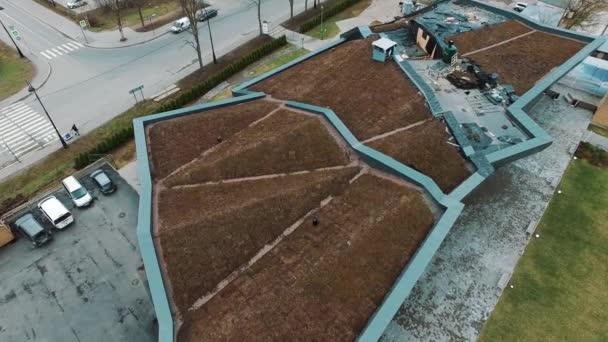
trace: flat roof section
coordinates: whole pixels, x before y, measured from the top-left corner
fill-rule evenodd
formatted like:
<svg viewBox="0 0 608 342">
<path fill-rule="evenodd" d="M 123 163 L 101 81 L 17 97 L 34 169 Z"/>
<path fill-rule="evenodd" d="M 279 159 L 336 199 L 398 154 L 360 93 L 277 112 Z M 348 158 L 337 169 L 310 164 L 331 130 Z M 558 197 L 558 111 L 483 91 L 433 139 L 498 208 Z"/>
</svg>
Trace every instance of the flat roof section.
<svg viewBox="0 0 608 342">
<path fill-rule="evenodd" d="M 277 108 L 280 104 L 261 100 L 239 105 L 234 105 L 210 110 L 199 113 L 163 121 L 152 124 L 146 127 L 148 144 L 151 148 L 149 155 L 152 177 L 156 179 L 163 178 L 185 163 L 190 161 L 206 150 L 218 144 L 218 137 L 225 139 Z"/>
<path fill-rule="evenodd" d="M 178 341 L 285 341 L 302 339 L 322 341 L 354 340 L 363 328 L 432 226 L 433 215 L 419 193 L 408 186 L 370 174 L 365 174 L 355 180 L 342 195 L 334 198 L 318 212 L 318 225 L 313 225 L 310 219 L 305 221 L 270 252 L 265 255 L 218 294 L 197 310 L 189 314 L 178 336 Z"/>
<path fill-rule="evenodd" d="M 573 56 L 587 44 L 576 40 L 534 30 L 524 32 L 526 27 L 513 21 L 508 21 L 503 23 L 477 30 L 464 33 L 451 37 L 456 43 L 457 49 L 464 45 L 464 56 L 479 64 L 484 71 L 498 73 L 502 84 L 511 84 L 518 95 L 522 95 L 533 87 L 535 83 Z M 488 38 L 483 41 L 479 40 L 479 36 Z M 470 52 L 466 49 L 476 49 Z"/>
<path fill-rule="evenodd" d="M 444 193 L 449 193 L 464 181 L 473 173 L 461 153 L 460 147 L 452 145 L 457 143 L 446 130 L 445 124 L 436 118 L 422 122 L 411 128 L 399 131 L 376 140 L 367 142 L 366 145 L 379 151 L 431 177 L 438 185 Z"/>
<path fill-rule="evenodd" d="M 397 65 L 391 61 L 383 63 L 372 60 L 372 42 L 378 37 L 373 35 L 365 39 L 349 41 L 300 63 L 261 82 L 252 86 L 251 90 L 264 92 L 278 99 L 296 101 L 323 107 L 327 107 L 334 111 L 359 140 L 364 140 L 431 117 L 431 114 L 417 88 L 407 78 Z"/>
</svg>

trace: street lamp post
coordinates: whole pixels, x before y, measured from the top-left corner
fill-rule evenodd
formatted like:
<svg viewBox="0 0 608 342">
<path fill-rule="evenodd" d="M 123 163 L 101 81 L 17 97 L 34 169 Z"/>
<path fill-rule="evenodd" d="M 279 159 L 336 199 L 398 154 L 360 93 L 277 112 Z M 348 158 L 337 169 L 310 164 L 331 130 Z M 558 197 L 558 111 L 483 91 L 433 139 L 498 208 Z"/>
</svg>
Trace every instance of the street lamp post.
<svg viewBox="0 0 608 342">
<path fill-rule="evenodd" d="M 28 90 L 31 94 L 33 92 L 37 99 L 54 129 L 59 138 L 62 145 L 65 150 L 69 147 L 58 130 L 56 126 L 45 107 L 41 101 L 35 89 L 28 80 L 26 82 L 28 86 Z"/>
<path fill-rule="evenodd" d="M 323 16 L 324 8 L 324 4 L 321 4 L 321 40 L 324 40 L 324 27 Z"/>
<path fill-rule="evenodd" d="M 217 61 L 214 49 L 214 47 L 211 30 L 210 25 L 210 18 L 208 18 L 205 20 L 207 21 L 209 34 L 210 42 L 212 51 L 213 61 L 214 64 L 217 64 Z M 202 9 L 205 11 L 205 16 L 207 17 L 207 9 L 205 8 Z"/>
<path fill-rule="evenodd" d="M 21 58 L 24 58 L 24 56 L 22 52 L 18 46 L 17 45 L 12 36 L 9 32 L 6 27 L 2 21 L 0 21 L 0 23 L 3 28 L 11 40 L 17 50 L 18 53 Z M 0 10 L 3 10 L 4 8 L 0 6 Z"/>
</svg>

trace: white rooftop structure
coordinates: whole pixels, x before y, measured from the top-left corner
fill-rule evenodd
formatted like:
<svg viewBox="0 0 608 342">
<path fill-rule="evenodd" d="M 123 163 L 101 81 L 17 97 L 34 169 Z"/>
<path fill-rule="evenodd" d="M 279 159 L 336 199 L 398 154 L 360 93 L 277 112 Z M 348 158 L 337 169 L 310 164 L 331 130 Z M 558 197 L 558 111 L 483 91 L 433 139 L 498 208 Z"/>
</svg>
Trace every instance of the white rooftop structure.
<svg viewBox="0 0 608 342">
<path fill-rule="evenodd" d="M 386 51 L 393 47 L 397 45 L 397 43 L 387 38 L 382 37 L 382 38 L 379 39 L 373 42 L 372 45 Z"/>
</svg>

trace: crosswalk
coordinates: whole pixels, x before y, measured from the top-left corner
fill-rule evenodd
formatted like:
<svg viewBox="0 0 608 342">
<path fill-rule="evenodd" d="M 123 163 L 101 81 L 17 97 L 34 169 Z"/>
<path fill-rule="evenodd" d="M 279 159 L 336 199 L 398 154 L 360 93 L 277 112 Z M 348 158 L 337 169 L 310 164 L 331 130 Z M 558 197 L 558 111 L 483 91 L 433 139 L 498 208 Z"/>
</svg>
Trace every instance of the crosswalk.
<svg viewBox="0 0 608 342">
<path fill-rule="evenodd" d="M 16 159 L 28 153 L 41 148 L 58 138 L 52 126 L 46 117 L 42 116 L 25 103 L 21 102 L 17 102 L 1 110 L 0 111 L 0 159 L 7 159 L 1 156 L 12 157 Z"/>
<path fill-rule="evenodd" d="M 80 43 L 75 41 L 59 45 L 53 48 L 45 50 L 40 52 L 41 55 L 50 60 L 61 56 L 65 54 L 68 54 L 85 46 Z"/>
</svg>

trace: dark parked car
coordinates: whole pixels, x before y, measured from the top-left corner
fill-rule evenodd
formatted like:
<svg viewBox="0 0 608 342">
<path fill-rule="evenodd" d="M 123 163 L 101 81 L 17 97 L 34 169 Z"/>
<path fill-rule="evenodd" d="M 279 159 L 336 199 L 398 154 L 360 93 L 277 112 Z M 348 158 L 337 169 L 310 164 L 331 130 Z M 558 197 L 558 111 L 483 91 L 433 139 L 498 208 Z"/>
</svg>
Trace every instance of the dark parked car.
<svg viewBox="0 0 608 342">
<path fill-rule="evenodd" d="M 196 14 L 196 19 L 199 21 L 203 21 L 208 20 L 218 15 L 218 11 L 216 9 L 210 8 L 206 8 L 199 10 Z"/>
<path fill-rule="evenodd" d="M 90 175 L 93 181 L 99 188 L 102 193 L 107 195 L 112 193 L 116 190 L 116 186 L 108 176 L 103 170 L 99 170 L 95 171 Z"/>
<path fill-rule="evenodd" d="M 30 239 L 35 247 L 39 247 L 52 240 L 52 235 L 50 231 L 46 231 L 39 222 L 35 219 L 33 215 L 28 213 L 17 220 L 15 224 L 20 231 L 26 236 Z"/>
</svg>

